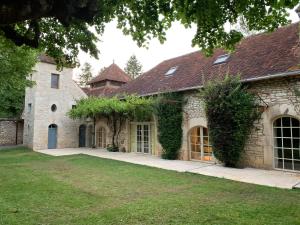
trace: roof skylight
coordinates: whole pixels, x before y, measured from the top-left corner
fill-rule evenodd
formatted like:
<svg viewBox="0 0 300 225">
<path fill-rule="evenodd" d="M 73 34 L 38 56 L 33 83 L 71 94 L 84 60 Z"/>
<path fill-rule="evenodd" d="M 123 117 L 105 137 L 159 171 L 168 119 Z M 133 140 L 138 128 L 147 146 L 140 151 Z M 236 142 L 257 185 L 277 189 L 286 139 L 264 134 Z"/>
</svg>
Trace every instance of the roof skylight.
<svg viewBox="0 0 300 225">
<path fill-rule="evenodd" d="M 179 66 L 174 66 L 176 67 L 172 67 L 164 74 L 167 76 L 173 75 L 176 71 L 178 67 Z"/>
<path fill-rule="evenodd" d="M 214 63 L 214 65 L 223 63 L 227 62 L 228 58 L 229 60 L 230 55 L 229 54 L 226 54 L 218 56 L 218 58 L 214 61 L 213 65 Z"/>
</svg>

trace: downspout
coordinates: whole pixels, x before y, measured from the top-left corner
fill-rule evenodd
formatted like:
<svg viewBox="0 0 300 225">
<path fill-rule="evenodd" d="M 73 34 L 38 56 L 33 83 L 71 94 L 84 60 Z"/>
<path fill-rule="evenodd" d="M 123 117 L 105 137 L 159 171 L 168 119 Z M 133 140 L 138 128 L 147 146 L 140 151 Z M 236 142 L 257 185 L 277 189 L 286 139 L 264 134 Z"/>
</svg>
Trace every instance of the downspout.
<svg viewBox="0 0 300 225">
<path fill-rule="evenodd" d="M 18 145 L 18 120 L 15 121 L 16 125 L 16 133 L 15 144 Z"/>
<path fill-rule="evenodd" d="M 93 120 L 94 131 L 92 143 L 92 148 L 96 148 L 96 119 L 94 115 Z"/>
</svg>

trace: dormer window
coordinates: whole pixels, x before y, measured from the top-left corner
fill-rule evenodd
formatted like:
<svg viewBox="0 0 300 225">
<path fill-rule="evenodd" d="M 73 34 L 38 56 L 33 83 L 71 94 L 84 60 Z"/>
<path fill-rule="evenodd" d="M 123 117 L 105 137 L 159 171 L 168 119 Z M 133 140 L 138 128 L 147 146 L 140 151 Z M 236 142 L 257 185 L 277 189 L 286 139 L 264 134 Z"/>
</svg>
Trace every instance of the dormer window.
<svg viewBox="0 0 300 225">
<path fill-rule="evenodd" d="M 170 76 L 174 74 L 176 71 L 178 67 L 179 66 L 174 66 L 176 67 L 171 67 L 165 74 L 166 76 Z"/>
<path fill-rule="evenodd" d="M 227 62 L 230 56 L 229 54 L 226 54 L 218 56 L 216 60 L 214 61 L 213 65 L 220 64 Z"/>
</svg>

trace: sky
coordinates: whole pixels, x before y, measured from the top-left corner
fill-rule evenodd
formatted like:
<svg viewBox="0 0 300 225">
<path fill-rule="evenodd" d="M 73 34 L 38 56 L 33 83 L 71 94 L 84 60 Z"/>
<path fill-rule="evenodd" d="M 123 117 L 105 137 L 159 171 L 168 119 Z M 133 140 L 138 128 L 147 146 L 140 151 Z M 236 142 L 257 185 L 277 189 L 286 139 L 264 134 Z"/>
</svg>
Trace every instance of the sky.
<svg viewBox="0 0 300 225">
<path fill-rule="evenodd" d="M 195 33 L 196 29 L 195 27 L 188 29 L 184 28 L 180 23 L 173 23 L 172 27 L 166 32 L 166 36 L 167 40 L 161 45 L 157 39 L 151 40 L 147 48 L 139 48 L 136 43 L 132 40 L 131 36 L 125 36 L 122 31 L 116 28 L 116 22 L 114 21 L 106 25 L 105 31 L 103 35 L 99 37 L 100 41 L 96 44 L 100 52 L 99 59 L 97 60 L 85 53 L 81 51 L 78 57 L 80 64 L 83 65 L 86 61 L 92 65 L 92 70 L 93 76 L 97 75 L 101 68 L 107 67 L 114 62 L 124 70 L 126 63 L 131 55 L 135 54 L 137 58 L 141 63 L 143 67 L 143 72 L 145 72 L 152 68 L 164 60 L 199 50 L 199 48 L 191 46 L 191 42 Z M 294 10 L 290 10 L 290 19 L 294 22 L 300 20 Z M 78 75 L 80 72 L 80 67 L 74 70 L 74 79 L 78 79 Z"/>
</svg>

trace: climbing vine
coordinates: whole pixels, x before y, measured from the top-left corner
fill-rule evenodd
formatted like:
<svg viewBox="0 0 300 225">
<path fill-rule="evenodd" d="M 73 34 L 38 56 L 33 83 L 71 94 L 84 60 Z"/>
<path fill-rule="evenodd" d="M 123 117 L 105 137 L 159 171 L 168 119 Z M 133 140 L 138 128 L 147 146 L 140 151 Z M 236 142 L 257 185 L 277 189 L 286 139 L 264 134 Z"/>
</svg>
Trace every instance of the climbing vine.
<svg viewBox="0 0 300 225">
<path fill-rule="evenodd" d="M 137 119 L 140 121 L 146 120 L 152 116 L 154 100 L 150 97 L 146 98 L 135 96 L 125 96 L 123 100 L 116 97 L 109 98 L 103 97 L 104 98 L 93 97 L 85 98 L 78 100 L 75 108 L 71 109 L 68 113 L 69 117 L 73 119 L 82 118 L 105 118 L 112 134 L 112 141 L 111 139 L 112 146 L 109 147 L 108 150 L 113 151 L 119 151 L 119 139 L 120 133 L 127 119 Z"/>
<path fill-rule="evenodd" d="M 215 157 L 229 167 L 238 167 L 240 159 L 245 146 L 246 141 L 253 127 L 254 121 L 258 119 L 260 114 L 258 108 L 256 96 L 246 91 L 246 90 L 242 85 L 239 78 L 230 76 L 226 76 L 224 80 L 219 82 L 209 83 L 202 92 L 202 96 L 204 100 L 205 104 L 211 143 L 213 147 Z"/>
<path fill-rule="evenodd" d="M 158 121 L 158 130 L 159 136 L 158 134 L 159 141 L 163 149 L 162 157 L 166 159 L 177 159 L 182 142 L 182 132 L 183 110 L 183 95 L 180 93 L 168 93 L 170 94 L 165 94 L 158 99 L 157 104 L 156 110 L 156 114 Z"/>
</svg>

